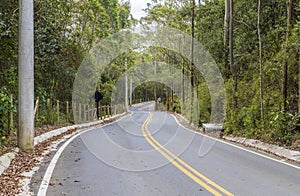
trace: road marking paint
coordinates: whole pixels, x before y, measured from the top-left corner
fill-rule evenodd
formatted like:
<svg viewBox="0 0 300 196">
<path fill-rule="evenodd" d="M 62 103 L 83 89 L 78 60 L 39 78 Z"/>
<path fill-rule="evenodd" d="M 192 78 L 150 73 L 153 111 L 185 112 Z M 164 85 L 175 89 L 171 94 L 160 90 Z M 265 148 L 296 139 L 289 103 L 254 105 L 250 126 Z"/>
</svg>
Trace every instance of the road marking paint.
<svg viewBox="0 0 300 196">
<path fill-rule="evenodd" d="M 119 121 L 120 121 L 125 118 L 128 117 L 132 116 L 133 113 L 129 114 L 131 115 L 126 115 L 118 120 L 101 126 L 97 126 L 84 131 L 79 130 L 78 133 L 73 136 L 64 143 L 55 154 L 50 163 L 48 166 L 38 191 L 37 196 L 46 196 L 47 191 L 52 175 L 58 160 L 62 153 L 69 144 L 77 137 L 87 132 L 95 129 L 99 127 L 103 128 Z"/>
<path fill-rule="evenodd" d="M 233 194 L 226 190 L 209 179 L 193 168 L 178 157 L 172 153 L 164 147 L 156 140 L 152 136 L 150 132 L 149 133 L 148 125 L 152 117 L 152 116 L 151 112 L 148 117 L 142 126 L 142 131 L 145 138 L 149 143 L 152 146 L 159 152 L 175 166 L 181 171 L 193 180 L 211 193 L 215 195 L 222 195 L 214 189 L 207 184 L 209 184 L 225 194 L 228 195 L 232 196 Z"/>
<path fill-rule="evenodd" d="M 259 156 L 273 161 L 287 166 L 292 167 L 296 169 L 300 169 L 300 167 L 292 164 L 285 161 L 279 160 L 263 154 L 256 152 L 252 150 L 247 149 L 237 145 L 230 143 L 226 141 L 222 140 L 206 135 L 202 134 L 203 133 L 196 132 L 190 129 L 186 128 L 180 123 L 178 121 L 174 115 L 172 115 L 175 120 L 179 126 L 180 126 L 184 129 L 207 138 L 214 140 L 227 145 L 234 147 L 247 152 L 254 154 Z"/>
<path fill-rule="evenodd" d="M 37 196 L 46 196 L 47 191 L 52 175 L 53 172 L 57 162 L 62 153 L 67 146 L 77 137 L 81 134 L 90 130 L 86 130 L 86 131 L 79 133 L 78 133 L 71 138 L 61 146 L 52 159 L 46 171 L 40 186 L 38 191 Z"/>
</svg>

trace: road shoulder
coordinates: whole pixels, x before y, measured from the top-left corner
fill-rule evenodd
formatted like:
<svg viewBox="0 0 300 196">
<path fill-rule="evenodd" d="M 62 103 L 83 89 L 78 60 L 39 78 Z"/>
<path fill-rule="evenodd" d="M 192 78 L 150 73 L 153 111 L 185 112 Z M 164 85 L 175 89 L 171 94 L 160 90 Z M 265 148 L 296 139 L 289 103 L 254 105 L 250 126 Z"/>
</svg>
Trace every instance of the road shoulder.
<svg viewBox="0 0 300 196">
<path fill-rule="evenodd" d="M 249 148 L 256 151 L 263 152 L 267 154 L 272 156 L 276 156 L 278 158 L 283 160 L 280 161 L 284 162 L 288 161 L 292 163 L 294 163 L 298 165 L 300 164 L 300 152 L 295 150 L 291 150 L 286 148 L 275 145 L 262 142 L 258 140 L 244 138 L 240 137 L 228 136 L 224 136 L 217 133 L 213 133 L 207 134 L 209 133 L 204 132 L 202 128 L 195 128 L 195 126 L 191 125 L 188 120 L 181 115 L 176 113 L 171 113 L 178 123 L 179 124 L 189 130 L 192 131 L 199 133 L 208 137 L 212 137 L 216 139 L 221 139 L 221 140 L 235 144 L 238 144 L 244 147 Z"/>
</svg>

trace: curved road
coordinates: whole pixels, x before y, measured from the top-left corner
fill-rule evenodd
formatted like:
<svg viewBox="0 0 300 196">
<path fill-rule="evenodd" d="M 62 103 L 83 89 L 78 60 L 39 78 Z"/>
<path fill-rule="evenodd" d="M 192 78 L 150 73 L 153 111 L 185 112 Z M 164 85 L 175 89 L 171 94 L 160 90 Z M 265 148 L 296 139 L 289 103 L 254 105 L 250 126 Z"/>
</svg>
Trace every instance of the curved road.
<svg viewBox="0 0 300 196">
<path fill-rule="evenodd" d="M 148 103 L 132 108 L 132 114 L 114 123 L 93 129 L 83 133 L 74 138 L 66 147 L 58 160 L 54 170 L 51 174 L 51 180 L 48 186 L 40 186 L 39 182 L 32 187 L 35 194 L 43 195 L 41 190 L 45 191 L 46 195 L 132 195 L 173 195 L 265 195 L 300 195 L 300 167 L 289 165 L 239 147 L 192 132 L 180 126 L 172 115 L 162 112 L 152 112 L 153 103 Z M 39 181 L 43 178 L 47 164 L 34 175 L 34 181 Z"/>
</svg>

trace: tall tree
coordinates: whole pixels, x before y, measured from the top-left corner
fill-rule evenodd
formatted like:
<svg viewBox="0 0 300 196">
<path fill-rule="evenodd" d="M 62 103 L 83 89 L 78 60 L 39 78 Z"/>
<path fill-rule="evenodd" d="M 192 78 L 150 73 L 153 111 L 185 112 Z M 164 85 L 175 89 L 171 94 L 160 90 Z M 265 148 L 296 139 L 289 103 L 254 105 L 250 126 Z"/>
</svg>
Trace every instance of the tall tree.
<svg viewBox="0 0 300 196">
<path fill-rule="evenodd" d="M 237 89 L 237 67 L 234 63 L 233 45 L 233 27 L 234 29 L 233 22 L 234 22 L 233 13 L 234 6 L 233 5 L 233 0 L 229 0 L 229 13 L 230 17 L 229 24 L 229 48 L 230 62 L 230 66 L 231 72 L 233 79 L 232 96 L 232 102 L 233 108 L 237 108 L 237 95 L 236 97 Z"/>
<path fill-rule="evenodd" d="M 182 113 L 185 109 L 185 104 L 184 106 L 185 102 L 185 83 L 184 81 L 185 73 L 184 60 L 182 56 L 181 69 L 181 102 L 182 100 L 181 109 Z"/>
<path fill-rule="evenodd" d="M 228 73 L 229 68 L 228 59 L 228 52 L 229 46 L 228 48 L 229 42 L 229 31 L 230 13 L 230 0 L 225 0 L 225 7 L 224 24 L 224 36 L 223 40 L 224 44 L 224 65 L 226 74 L 225 74 L 227 78 L 229 77 L 227 73 Z"/>
<path fill-rule="evenodd" d="M 190 68 L 191 86 L 191 99 L 190 116 L 190 123 L 194 122 L 193 121 L 193 117 L 194 103 L 193 105 L 194 99 L 194 72 L 193 68 L 194 64 L 194 49 L 195 25 L 195 0 L 192 0 L 191 18 L 191 22 L 192 26 L 191 29 L 192 33 L 191 38 L 191 51 Z"/>
<path fill-rule="evenodd" d="M 286 35 L 285 50 L 284 54 L 285 53 L 283 69 L 283 81 L 282 88 L 283 100 L 283 104 L 284 110 L 287 110 L 287 98 L 288 94 L 287 90 L 288 86 L 288 61 L 287 54 L 289 46 L 289 37 L 291 32 L 292 14 L 292 9 L 293 1 L 291 0 L 287 0 L 287 18 Z"/>
<path fill-rule="evenodd" d="M 262 55 L 262 49 L 261 32 L 260 24 L 261 16 L 261 0 L 258 0 L 258 4 L 257 19 L 257 26 L 258 34 L 259 50 L 259 54 L 260 76 L 260 98 L 261 116 L 261 121 L 263 124 L 264 116 L 264 112 L 263 95 L 263 72 Z"/>
</svg>

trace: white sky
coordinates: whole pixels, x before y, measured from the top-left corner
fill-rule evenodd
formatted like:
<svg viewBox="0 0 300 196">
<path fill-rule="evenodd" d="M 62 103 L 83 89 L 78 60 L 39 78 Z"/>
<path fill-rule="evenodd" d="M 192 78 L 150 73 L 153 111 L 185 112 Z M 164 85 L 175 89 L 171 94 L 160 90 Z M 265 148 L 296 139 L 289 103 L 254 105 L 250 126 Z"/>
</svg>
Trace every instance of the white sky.
<svg viewBox="0 0 300 196">
<path fill-rule="evenodd" d="M 142 9 L 148 8 L 147 7 L 147 3 L 149 3 L 152 1 L 150 0 L 130 0 L 131 6 L 131 13 L 135 19 L 140 19 L 142 17 L 146 15 L 144 11 Z"/>
</svg>

